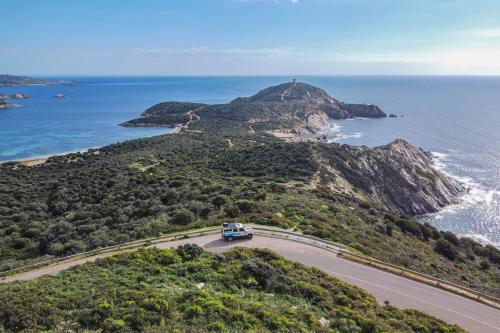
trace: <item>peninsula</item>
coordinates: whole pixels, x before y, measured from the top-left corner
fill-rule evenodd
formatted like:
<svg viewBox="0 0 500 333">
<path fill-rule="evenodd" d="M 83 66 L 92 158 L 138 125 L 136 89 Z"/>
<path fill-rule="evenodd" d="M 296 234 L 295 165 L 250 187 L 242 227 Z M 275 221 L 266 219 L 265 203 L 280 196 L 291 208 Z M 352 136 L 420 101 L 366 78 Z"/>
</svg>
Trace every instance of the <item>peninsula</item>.
<svg viewBox="0 0 500 333">
<path fill-rule="evenodd" d="M 267 88 L 250 97 L 239 97 L 227 104 L 209 105 L 197 103 L 167 102 L 158 104 L 145 111 L 140 118 L 123 123 L 122 126 L 157 126 L 174 127 L 186 122 L 190 119 L 190 114 L 194 113 L 202 117 L 218 118 L 230 121 L 245 123 L 251 128 L 290 140 L 302 141 L 306 138 L 322 138 L 314 135 L 320 133 L 331 126 L 328 119 L 343 119 L 359 117 L 372 118 L 382 118 L 387 116 L 378 106 L 365 104 L 352 104 L 341 102 L 331 97 L 324 90 L 305 83 L 301 83 L 294 81 Z"/>
</svg>

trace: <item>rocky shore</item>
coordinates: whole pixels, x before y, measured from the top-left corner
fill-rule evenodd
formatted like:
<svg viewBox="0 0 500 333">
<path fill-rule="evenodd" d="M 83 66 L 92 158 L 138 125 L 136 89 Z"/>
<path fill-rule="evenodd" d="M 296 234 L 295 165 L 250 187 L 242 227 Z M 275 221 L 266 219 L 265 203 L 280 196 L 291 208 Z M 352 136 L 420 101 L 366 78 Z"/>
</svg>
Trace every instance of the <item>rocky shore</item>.
<svg viewBox="0 0 500 333">
<path fill-rule="evenodd" d="M 401 139 L 397 139 L 386 145 L 373 148 L 333 144 L 322 146 L 316 157 L 321 166 L 318 172 L 316 182 L 336 192 L 343 193 L 383 205 L 389 210 L 408 215 L 421 215 L 437 211 L 444 206 L 460 202 L 458 196 L 465 191 L 464 186 L 454 179 L 433 168 L 432 158 L 429 153 Z"/>
</svg>

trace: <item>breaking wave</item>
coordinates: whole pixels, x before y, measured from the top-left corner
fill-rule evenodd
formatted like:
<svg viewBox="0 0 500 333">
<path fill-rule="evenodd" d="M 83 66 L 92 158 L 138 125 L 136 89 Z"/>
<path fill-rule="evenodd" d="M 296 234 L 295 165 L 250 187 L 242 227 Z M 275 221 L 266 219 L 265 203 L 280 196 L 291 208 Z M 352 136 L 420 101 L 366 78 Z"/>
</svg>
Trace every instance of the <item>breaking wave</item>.
<svg viewBox="0 0 500 333">
<path fill-rule="evenodd" d="M 328 132 L 328 138 L 329 136 L 328 142 L 337 142 L 343 140 L 354 138 L 361 138 L 364 134 L 360 132 L 350 133 L 345 133 L 341 131 L 342 127 L 343 126 L 337 125 L 339 124 L 332 123 L 330 128 Z"/>
<path fill-rule="evenodd" d="M 500 191 L 493 189 L 488 189 L 478 182 L 471 178 L 466 176 L 459 176 L 449 171 L 448 167 L 450 164 L 450 155 L 448 154 L 437 152 L 431 152 L 433 159 L 433 167 L 450 177 L 451 177 L 462 183 L 466 187 L 466 192 L 460 196 L 460 202 L 457 204 L 450 205 L 443 208 L 439 211 L 429 215 L 437 219 L 442 219 L 446 214 L 455 213 L 461 210 L 463 210 L 475 205 L 481 204 L 489 206 L 495 203 L 498 198 L 500 198 Z"/>
</svg>

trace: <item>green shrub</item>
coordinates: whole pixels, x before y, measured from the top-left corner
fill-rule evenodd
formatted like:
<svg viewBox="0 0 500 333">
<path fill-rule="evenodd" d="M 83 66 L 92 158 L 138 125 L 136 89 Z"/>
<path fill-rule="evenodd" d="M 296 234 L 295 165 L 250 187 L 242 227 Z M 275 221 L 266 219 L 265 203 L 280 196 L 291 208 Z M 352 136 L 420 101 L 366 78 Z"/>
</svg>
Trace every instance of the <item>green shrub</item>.
<svg viewBox="0 0 500 333">
<path fill-rule="evenodd" d="M 174 212 L 174 214 L 171 219 L 170 222 L 177 225 L 186 225 L 193 221 L 194 219 L 194 215 L 190 210 L 184 209 L 179 209 Z"/>
<path fill-rule="evenodd" d="M 438 253 L 444 256 L 450 260 L 452 261 L 456 259 L 458 256 L 458 252 L 456 248 L 453 244 L 448 241 L 444 239 L 441 239 L 437 241 L 436 242 L 434 250 Z"/>
</svg>

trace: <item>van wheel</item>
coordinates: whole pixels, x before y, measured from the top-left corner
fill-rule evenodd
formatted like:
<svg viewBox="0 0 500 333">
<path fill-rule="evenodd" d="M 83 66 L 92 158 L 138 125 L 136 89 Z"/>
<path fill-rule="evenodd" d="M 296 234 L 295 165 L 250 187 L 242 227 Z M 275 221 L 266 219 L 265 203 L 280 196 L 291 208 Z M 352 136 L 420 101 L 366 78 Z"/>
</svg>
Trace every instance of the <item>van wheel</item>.
<svg viewBox="0 0 500 333">
<path fill-rule="evenodd" d="M 248 240 L 249 239 L 252 239 L 253 238 L 253 234 L 251 234 L 247 235 Z"/>
<path fill-rule="evenodd" d="M 226 238 L 227 243 L 228 242 L 230 242 L 234 239 L 232 238 Z"/>
</svg>

